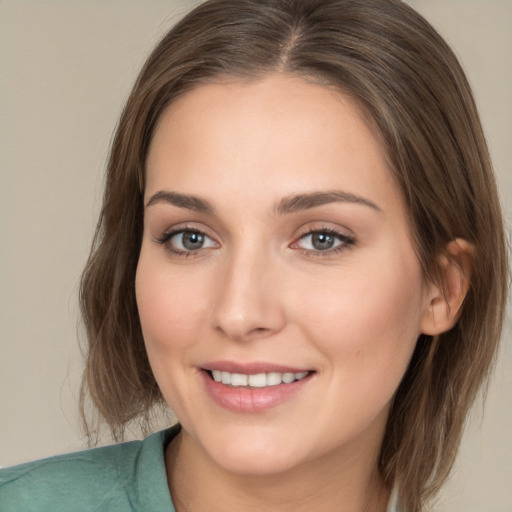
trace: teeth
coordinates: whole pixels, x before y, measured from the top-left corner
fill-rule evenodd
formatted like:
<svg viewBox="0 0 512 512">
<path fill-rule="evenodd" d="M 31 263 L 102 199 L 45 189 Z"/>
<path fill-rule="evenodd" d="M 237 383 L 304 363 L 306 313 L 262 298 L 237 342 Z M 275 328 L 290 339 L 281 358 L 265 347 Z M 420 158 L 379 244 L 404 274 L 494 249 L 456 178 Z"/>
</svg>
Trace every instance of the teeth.
<svg viewBox="0 0 512 512">
<path fill-rule="evenodd" d="M 278 385 L 282 383 L 287 384 L 291 383 L 297 380 L 301 380 L 307 376 L 309 372 L 290 373 L 292 372 L 280 373 L 276 372 L 253 374 L 249 375 L 237 373 L 232 373 L 216 370 L 212 370 L 212 374 L 215 381 L 218 382 L 236 387 L 249 387 L 259 388 Z"/>
<path fill-rule="evenodd" d="M 268 386 L 272 386 L 281 384 L 282 380 L 282 374 L 276 372 L 272 372 L 267 374 L 266 377 L 267 384 Z"/>
<path fill-rule="evenodd" d="M 233 386 L 247 386 L 248 384 L 248 376 L 243 374 L 239 374 L 235 373 L 236 374 L 231 374 L 231 380 L 230 384 Z"/>
<path fill-rule="evenodd" d="M 282 376 L 282 381 L 287 384 L 293 382 L 295 379 L 295 375 L 292 373 L 284 373 Z"/>
<path fill-rule="evenodd" d="M 265 372 L 260 374 L 248 375 L 248 382 L 251 387 L 259 387 L 257 388 L 265 387 L 267 384 L 267 380 Z"/>
</svg>

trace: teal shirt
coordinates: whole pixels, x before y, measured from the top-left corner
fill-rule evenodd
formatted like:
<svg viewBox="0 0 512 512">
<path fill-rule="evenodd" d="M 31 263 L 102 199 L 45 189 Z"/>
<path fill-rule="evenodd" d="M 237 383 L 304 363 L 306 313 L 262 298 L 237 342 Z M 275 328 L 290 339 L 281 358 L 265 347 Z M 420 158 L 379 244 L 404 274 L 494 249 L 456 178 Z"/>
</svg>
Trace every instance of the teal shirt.
<svg viewBox="0 0 512 512">
<path fill-rule="evenodd" d="M 135 441 L 53 457 L 8 468 L 0 469 L 0 512 L 175 512 L 168 486 L 164 460 L 164 449 L 179 431 L 179 425 L 170 429 L 155 433 L 142 441 Z M 388 507 L 388 512 L 397 512 L 394 495 Z"/>
<path fill-rule="evenodd" d="M 153 434 L 142 441 L 136 441 L 53 457 L 0 470 L 0 512 L 128 512 L 132 511 L 149 512 L 175 512 L 168 486 L 164 461 L 164 451 L 166 446 L 178 432 L 178 427 Z"/>
</svg>

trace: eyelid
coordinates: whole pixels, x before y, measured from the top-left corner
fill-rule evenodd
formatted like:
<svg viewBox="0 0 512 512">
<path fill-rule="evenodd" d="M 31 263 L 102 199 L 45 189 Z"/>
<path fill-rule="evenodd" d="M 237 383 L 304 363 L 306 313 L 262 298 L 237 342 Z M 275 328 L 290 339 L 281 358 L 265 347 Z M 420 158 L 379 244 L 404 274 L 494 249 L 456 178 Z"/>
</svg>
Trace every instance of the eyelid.
<svg viewBox="0 0 512 512">
<path fill-rule="evenodd" d="M 220 245 L 216 238 L 210 234 L 208 229 L 198 227 L 187 223 L 188 224 L 173 226 L 163 231 L 152 239 L 157 244 L 164 246 L 168 252 L 175 256 L 179 256 L 190 257 L 199 256 L 206 251 L 219 246 Z M 176 236 L 183 233 L 197 233 L 202 235 L 214 243 L 206 247 L 201 247 L 195 250 L 185 250 L 174 247 L 171 246 L 170 241 Z"/>
<path fill-rule="evenodd" d="M 168 239 L 174 235 L 183 232 L 195 232 L 203 234 L 208 237 L 212 239 L 216 238 L 211 232 L 209 228 L 201 224 L 199 225 L 194 222 L 184 222 L 167 226 L 165 229 L 159 229 L 157 234 L 153 235 L 153 241 L 158 242 L 165 238 Z"/>
<path fill-rule="evenodd" d="M 194 230 L 179 230 L 167 238 L 169 242 L 178 237 L 182 237 L 181 243 L 179 244 L 183 246 L 184 242 L 183 238 L 187 234 L 201 235 L 200 236 L 205 244 L 200 247 L 196 249 L 187 249 L 183 247 L 175 248 L 177 251 L 184 252 L 197 252 L 204 249 L 210 248 L 215 245 L 215 241 L 210 238 L 207 234 Z"/>
<path fill-rule="evenodd" d="M 306 227 L 302 228 L 298 235 L 294 239 L 290 247 L 301 251 L 308 256 L 326 257 L 330 255 L 336 254 L 347 249 L 355 244 L 356 240 L 354 235 L 345 233 L 339 228 L 324 225 L 314 226 L 309 225 Z M 306 249 L 299 246 L 299 242 L 308 236 L 311 236 L 316 233 L 325 233 L 335 236 L 340 242 L 342 242 L 332 248 L 324 250 L 312 249 Z"/>
</svg>

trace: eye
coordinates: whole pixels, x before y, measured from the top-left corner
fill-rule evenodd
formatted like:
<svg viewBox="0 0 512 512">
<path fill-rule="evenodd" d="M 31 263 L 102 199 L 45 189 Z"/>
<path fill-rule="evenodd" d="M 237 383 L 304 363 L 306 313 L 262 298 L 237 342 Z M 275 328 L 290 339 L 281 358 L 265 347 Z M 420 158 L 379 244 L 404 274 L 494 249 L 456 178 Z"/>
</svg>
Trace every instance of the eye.
<svg viewBox="0 0 512 512">
<path fill-rule="evenodd" d="M 329 253 L 344 249 L 345 247 L 354 243 L 354 239 L 333 229 L 321 229 L 319 230 L 312 230 L 302 235 L 294 245 L 296 247 L 308 251 L 320 253 Z"/>
<path fill-rule="evenodd" d="M 218 244 L 203 232 L 195 229 L 182 229 L 178 230 L 175 230 L 169 233 L 165 233 L 161 238 L 157 240 L 160 244 L 165 245 L 170 252 L 177 254 L 188 254 L 212 247 L 216 247 Z"/>
</svg>

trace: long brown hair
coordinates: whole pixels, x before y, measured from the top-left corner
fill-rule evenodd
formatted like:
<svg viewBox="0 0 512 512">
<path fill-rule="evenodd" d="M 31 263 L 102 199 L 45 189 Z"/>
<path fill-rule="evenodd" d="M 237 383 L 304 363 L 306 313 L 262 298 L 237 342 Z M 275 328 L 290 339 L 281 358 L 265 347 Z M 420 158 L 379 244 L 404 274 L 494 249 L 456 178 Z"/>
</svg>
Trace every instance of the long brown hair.
<svg viewBox="0 0 512 512">
<path fill-rule="evenodd" d="M 492 366 L 500 336 L 507 291 L 507 258 L 502 217 L 485 139 L 468 82 L 453 52 L 431 26 L 409 6 L 397 0 L 209 0 L 192 11 L 163 38 L 144 65 L 123 112 L 112 144 L 102 209 L 89 260 L 83 275 L 81 290 L 82 313 L 88 337 L 87 360 L 82 389 L 82 406 L 88 393 L 115 436 L 120 436 L 126 423 L 136 418 L 146 419 L 155 404 L 163 403 L 146 355 L 136 304 L 134 283 L 142 233 L 145 162 L 150 140 L 162 112 L 174 99 L 198 84 L 228 76 L 254 80 L 272 72 L 290 73 L 328 84 L 353 97 L 373 119 L 387 150 L 389 161 L 406 203 L 413 241 L 426 279 L 438 280 L 438 254 L 455 238 L 465 239 L 474 246 L 470 287 L 457 325 L 439 337 L 421 336 L 408 369 L 394 399 L 379 459 L 381 472 L 387 483 L 398 488 L 400 505 L 410 512 L 419 512 L 426 501 L 435 494 L 447 476 L 456 454 L 468 410 Z"/>
</svg>

